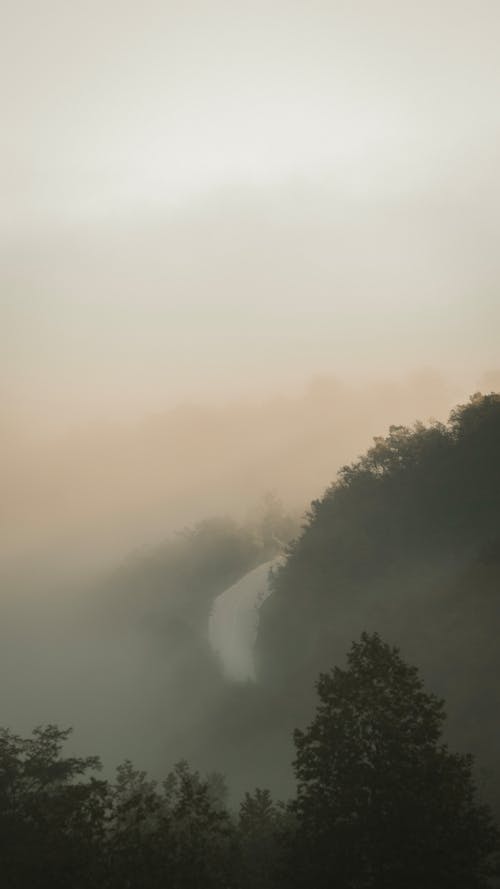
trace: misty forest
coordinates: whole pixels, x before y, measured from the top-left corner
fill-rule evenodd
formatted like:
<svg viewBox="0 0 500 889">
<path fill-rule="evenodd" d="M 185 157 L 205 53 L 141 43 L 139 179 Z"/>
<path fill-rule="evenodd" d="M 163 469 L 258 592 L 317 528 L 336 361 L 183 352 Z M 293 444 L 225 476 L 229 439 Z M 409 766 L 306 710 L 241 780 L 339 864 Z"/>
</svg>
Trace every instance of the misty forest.
<svg viewBox="0 0 500 889">
<path fill-rule="evenodd" d="M 0 889 L 500 889 L 500 1 L 488 0 L 0 0 L 0 721 Z"/>
<path fill-rule="evenodd" d="M 497 885 L 500 875 L 498 818 L 500 814 L 498 588 L 500 577 L 500 395 L 477 395 L 452 411 L 449 422 L 393 426 L 358 459 L 344 466 L 301 521 L 270 493 L 246 523 L 214 516 L 183 530 L 155 548 L 134 554 L 89 594 L 78 621 L 89 661 L 97 660 L 96 679 L 81 662 L 68 683 L 76 698 L 77 727 L 42 721 L 23 733 L 5 725 L 0 734 L 0 858 L 5 889 L 48 887 L 316 887 L 444 887 L 470 889 Z M 39 706 L 63 714 L 55 689 L 48 689 Z M 82 751 L 79 727 L 85 739 L 105 741 L 106 763 L 98 750 Z M 96 715 L 101 708 L 110 708 L 114 744 Z M 127 646 L 128 673 L 114 649 Z M 115 689 L 109 683 L 113 669 L 120 677 Z M 128 752 L 119 763 L 110 758 Z M 57 632 L 49 644 L 59 646 Z"/>
</svg>

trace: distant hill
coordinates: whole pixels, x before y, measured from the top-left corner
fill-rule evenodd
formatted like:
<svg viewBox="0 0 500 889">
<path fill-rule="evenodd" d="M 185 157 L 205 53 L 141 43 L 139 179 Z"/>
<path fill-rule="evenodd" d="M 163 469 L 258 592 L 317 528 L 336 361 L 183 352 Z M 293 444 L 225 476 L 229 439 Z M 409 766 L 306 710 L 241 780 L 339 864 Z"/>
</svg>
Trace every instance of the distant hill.
<svg viewBox="0 0 500 889">
<path fill-rule="evenodd" d="M 169 537 L 160 545 L 142 549 L 128 559 L 95 590 L 93 618 L 101 642 L 108 651 L 111 641 L 120 650 L 130 650 L 135 672 L 133 683 L 128 683 L 124 693 L 133 716 L 126 730 L 129 743 L 141 752 L 139 729 L 156 740 L 142 753 L 141 764 L 154 771 L 171 766 L 177 759 L 186 757 L 198 767 L 210 769 L 216 766 L 230 774 L 239 773 L 238 762 L 219 762 L 227 738 L 231 738 L 231 727 L 242 705 L 241 725 L 245 724 L 247 716 L 245 688 L 227 681 L 220 659 L 213 650 L 209 634 L 209 620 L 216 597 L 248 575 L 265 569 L 300 528 L 298 520 L 287 513 L 278 498 L 270 493 L 264 497 L 259 509 L 245 523 L 223 516 L 208 518 Z M 265 732 L 266 720 L 261 718 L 260 723 Z M 115 676 L 118 686 L 122 684 L 119 674 Z"/>
</svg>

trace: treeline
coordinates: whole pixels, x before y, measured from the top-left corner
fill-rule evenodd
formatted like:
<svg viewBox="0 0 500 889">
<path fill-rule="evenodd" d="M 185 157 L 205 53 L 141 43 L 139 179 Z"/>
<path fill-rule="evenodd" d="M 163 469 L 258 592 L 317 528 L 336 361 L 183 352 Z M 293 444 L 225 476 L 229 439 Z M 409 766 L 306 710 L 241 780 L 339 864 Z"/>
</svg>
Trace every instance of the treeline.
<svg viewBox="0 0 500 889">
<path fill-rule="evenodd" d="M 276 556 L 298 532 L 300 527 L 299 518 L 289 513 L 274 493 L 269 492 L 246 521 L 238 522 L 227 516 L 215 516 L 201 521 L 178 532 L 161 544 L 135 553 L 110 577 L 103 596 L 109 615 L 114 622 L 128 622 L 139 619 L 151 627 L 161 627 L 162 637 L 174 638 L 181 624 L 185 632 L 205 636 L 208 619 L 215 597 L 231 586 L 252 569 Z"/>
<path fill-rule="evenodd" d="M 498 693 L 500 610 L 500 395 L 476 395 L 453 411 L 447 424 L 395 426 L 358 460 L 342 469 L 335 483 L 312 506 L 301 531 L 272 499 L 254 522 L 239 524 L 226 518 L 205 521 L 131 561 L 113 580 L 111 596 L 104 597 L 115 630 L 125 622 L 146 625 L 148 645 L 174 660 L 180 693 L 171 706 L 162 708 L 158 695 L 150 700 L 159 735 L 171 735 L 170 710 L 179 713 L 174 759 L 184 755 L 208 769 L 212 765 L 229 775 L 232 799 L 239 796 L 249 784 L 263 784 L 285 798 L 293 791 L 291 734 L 295 725 L 309 721 L 315 703 L 311 691 L 316 676 L 342 657 L 351 640 L 365 630 L 377 630 L 392 643 L 399 644 L 420 667 L 426 680 L 449 702 L 448 741 L 461 749 L 471 749 L 481 766 L 484 792 L 500 814 L 500 778 Z M 284 567 L 274 575 L 274 591 L 261 608 L 256 657 L 259 681 L 256 686 L 231 686 L 224 682 L 208 644 L 205 624 L 215 596 L 260 562 L 273 557 L 279 543 L 295 536 Z M 192 706 L 183 731 L 181 723 L 188 701 Z"/>
<path fill-rule="evenodd" d="M 127 762 L 118 768 L 115 781 L 99 778 L 99 759 L 63 755 L 69 732 L 50 726 L 35 729 L 31 738 L 22 738 L 5 729 L 0 734 L 0 878 L 3 889 L 203 889 L 322 889 L 328 887 L 378 889 L 488 889 L 498 877 L 499 836 L 492 815 L 476 790 L 471 757 L 450 752 L 442 740 L 443 701 L 426 691 L 416 669 L 405 663 L 397 649 L 382 641 L 377 634 L 364 634 L 349 650 L 346 666 L 320 675 L 316 685 L 319 698 L 316 714 L 306 730 L 294 732 L 296 793 L 288 803 L 275 803 L 267 789 L 246 794 L 237 813 L 228 810 L 224 779 L 217 773 L 204 777 L 181 761 L 162 782 L 156 782 Z"/>
<path fill-rule="evenodd" d="M 451 718 L 446 734 L 451 744 L 473 751 L 485 772 L 484 784 L 492 802 L 500 809 L 500 762 L 497 739 L 500 728 L 498 698 L 500 607 L 500 394 L 476 395 L 452 412 L 448 423 L 417 424 L 413 427 L 392 426 L 387 436 L 376 438 L 368 452 L 341 470 L 335 482 L 311 507 L 301 532 L 290 548 L 285 565 L 274 577 L 274 591 L 261 608 L 257 654 L 261 687 L 273 703 L 271 718 L 284 739 L 297 720 L 308 720 L 311 710 L 311 686 L 314 676 L 340 658 L 351 640 L 363 630 L 377 630 L 387 639 L 403 647 L 409 657 L 418 662 L 426 680 L 448 701 Z M 294 688 L 293 699 L 285 690 Z"/>
<path fill-rule="evenodd" d="M 169 764 L 184 757 L 203 770 L 216 768 L 229 774 L 232 800 L 237 799 L 250 784 L 270 783 L 256 772 L 247 778 L 240 745 L 231 737 L 229 748 L 224 745 L 234 726 L 244 725 L 244 718 L 235 717 L 248 690 L 228 683 L 210 641 L 208 625 L 215 598 L 257 566 L 274 558 L 297 532 L 301 521 L 290 514 L 271 492 L 241 521 L 227 516 L 213 516 L 177 532 L 158 545 L 140 548 L 106 578 L 100 579 L 88 601 L 92 635 L 99 640 L 105 661 L 108 653 L 121 652 L 119 660 L 110 658 L 110 677 L 116 692 L 106 712 L 117 712 L 120 728 L 115 734 L 110 726 L 104 747 L 98 748 L 109 762 L 119 761 L 126 750 L 149 771 L 162 773 Z M 68 718 L 68 724 L 85 724 L 88 736 L 102 736 L 102 727 L 87 696 L 77 713 Z M 155 726 L 149 741 L 144 725 Z M 100 694 L 101 683 L 96 675 L 96 694 Z"/>
</svg>

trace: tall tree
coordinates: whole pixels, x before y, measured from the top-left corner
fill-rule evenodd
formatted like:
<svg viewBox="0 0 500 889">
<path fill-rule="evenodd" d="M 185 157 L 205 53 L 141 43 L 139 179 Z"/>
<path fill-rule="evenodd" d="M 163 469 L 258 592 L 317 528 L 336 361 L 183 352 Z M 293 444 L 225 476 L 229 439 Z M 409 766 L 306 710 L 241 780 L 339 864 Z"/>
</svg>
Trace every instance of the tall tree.
<svg viewBox="0 0 500 889">
<path fill-rule="evenodd" d="M 68 889 L 87 889 L 100 883 L 102 878 L 102 852 L 105 836 L 105 823 L 107 783 L 92 777 L 88 778 L 86 773 L 100 768 L 98 757 L 64 757 L 61 750 L 70 733 L 51 724 L 34 730 L 31 737 L 25 739 L 5 729 L 0 729 L 0 878 L 3 889 Z"/>
<path fill-rule="evenodd" d="M 416 668 L 406 664 L 396 648 L 392 648 L 377 636 L 364 633 L 348 654 L 346 670 L 336 667 L 328 674 L 320 674 L 317 686 L 320 701 L 315 718 L 305 731 L 295 731 L 296 756 L 295 767 L 298 783 L 296 810 L 299 826 L 295 845 L 293 875 L 296 884 L 318 888 L 334 885 L 342 889 L 424 889 L 483 889 L 488 886 L 498 849 L 498 836 L 490 811 L 478 802 L 474 786 L 472 757 L 451 753 L 441 739 L 444 716 L 443 702 L 425 691 Z"/>
</svg>

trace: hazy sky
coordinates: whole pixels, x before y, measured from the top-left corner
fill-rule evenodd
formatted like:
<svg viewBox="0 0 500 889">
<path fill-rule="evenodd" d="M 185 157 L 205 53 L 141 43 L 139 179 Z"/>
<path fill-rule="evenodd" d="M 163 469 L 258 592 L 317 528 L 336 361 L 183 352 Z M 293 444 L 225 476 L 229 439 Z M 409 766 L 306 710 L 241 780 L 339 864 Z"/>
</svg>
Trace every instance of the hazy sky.
<svg viewBox="0 0 500 889">
<path fill-rule="evenodd" d="M 77 603 L 96 577 L 132 552 L 206 516 L 228 514 L 244 519 L 266 491 L 275 491 L 295 515 L 323 493 L 341 465 L 354 459 L 392 424 L 446 417 L 450 408 L 483 384 L 500 387 L 499 328 L 500 232 L 500 1 L 491 0 L 0 0 L 0 636 L 2 716 L 13 728 L 49 721 L 75 725 L 83 749 L 140 759 L 156 743 L 165 749 L 161 711 L 185 743 L 207 746 L 190 711 L 202 697 L 199 670 L 189 696 L 159 624 L 154 637 L 117 628 L 89 629 Z"/>
<path fill-rule="evenodd" d="M 463 374 L 473 388 L 480 372 L 497 367 L 500 259 L 497 254 L 500 127 L 500 7 L 498 2 L 375 0 L 208 2 L 6 0 L 2 3 L 0 201 L 3 397 L 10 413 L 73 420 L 93 412 L 134 411 L 181 399 L 292 384 L 317 372 L 395 375 L 423 365 Z"/>
</svg>

